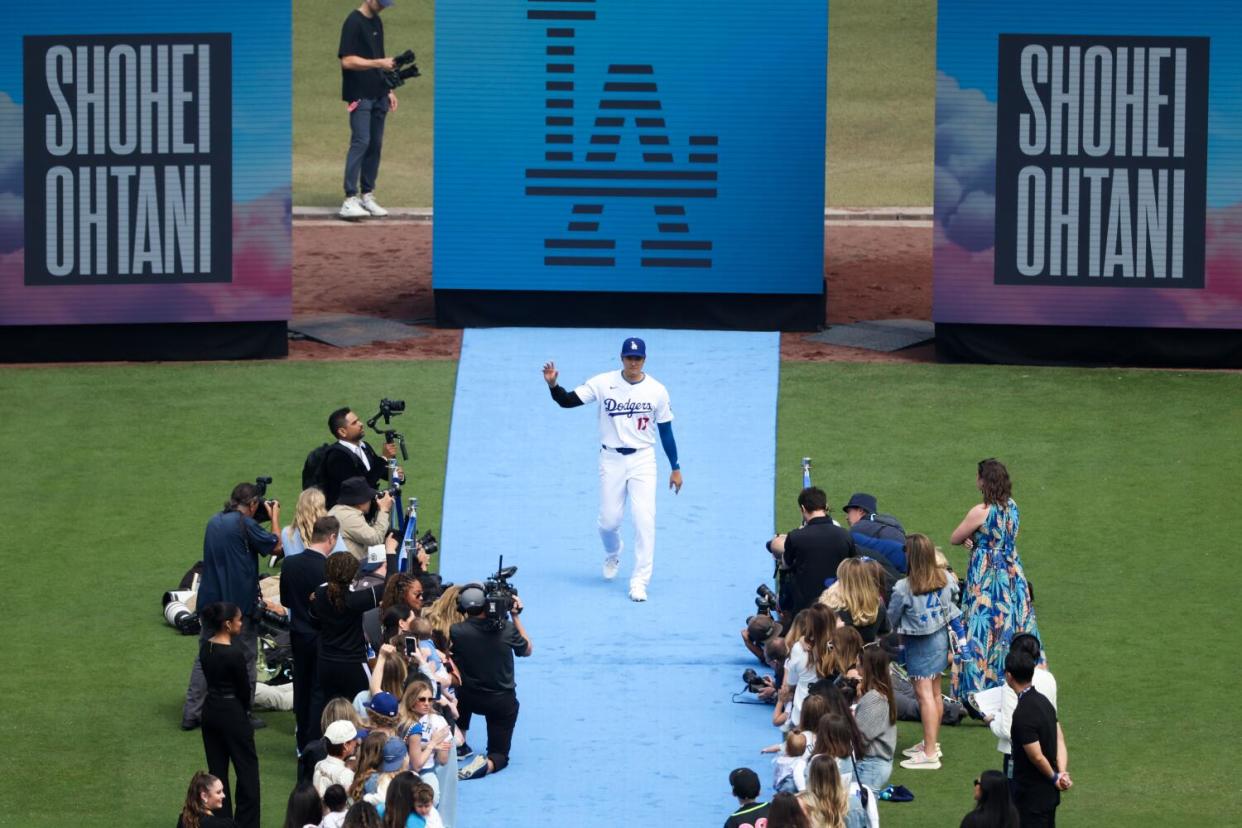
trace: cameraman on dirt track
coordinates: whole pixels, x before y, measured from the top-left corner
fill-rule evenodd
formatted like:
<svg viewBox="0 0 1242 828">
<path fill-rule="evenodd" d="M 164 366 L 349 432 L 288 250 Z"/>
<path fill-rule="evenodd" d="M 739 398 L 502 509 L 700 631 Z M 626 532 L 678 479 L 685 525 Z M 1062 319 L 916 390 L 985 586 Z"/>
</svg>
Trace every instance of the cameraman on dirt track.
<svg viewBox="0 0 1242 828">
<path fill-rule="evenodd" d="M 462 589 L 458 599 L 459 607 L 466 615 L 466 620 L 453 625 L 450 630 L 453 655 L 462 676 L 462 686 L 458 689 L 459 723 L 464 736 L 475 713 L 482 715 L 487 723 L 487 752 L 475 756 L 459 770 L 459 779 L 475 779 L 503 769 L 508 763 L 512 737 L 519 711 L 514 674 L 514 655 L 521 657 L 530 656 L 533 648 L 521 621 L 522 603 L 516 594 L 512 594 L 512 607 L 508 617 L 488 618 L 489 596 L 479 584 L 472 584 Z"/>
</svg>

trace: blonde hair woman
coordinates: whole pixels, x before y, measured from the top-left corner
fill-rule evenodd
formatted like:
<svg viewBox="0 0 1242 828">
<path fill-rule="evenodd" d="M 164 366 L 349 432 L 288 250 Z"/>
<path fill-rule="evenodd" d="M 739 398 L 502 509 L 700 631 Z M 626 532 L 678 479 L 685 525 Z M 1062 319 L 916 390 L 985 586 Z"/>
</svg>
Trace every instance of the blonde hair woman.
<svg viewBox="0 0 1242 828">
<path fill-rule="evenodd" d="M 814 828 L 844 828 L 848 804 L 848 795 L 839 771 L 837 761 L 834 757 L 826 754 L 816 754 L 809 763 L 807 788 L 799 797 L 801 803 Z"/>
<path fill-rule="evenodd" d="M 828 599 L 825 603 L 837 610 L 841 622 L 858 630 L 865 644 L 870 643 L 890 631 L 881 590 L 877 586 L 871 567 L 863 559 L 851 558 L 842 561 L 837 570 L 837 580 L 826 594 Z"/>
<path fill-rule="evenodd" d="M 327 515 L 326 503 L 323 492 L 315 486 L 302 491 L 297 500 L 294 519 L 282 532 L 282 545 L 286 557 L 302 553 L 311 540 L 315 521 L 320 517 Z"/>
</svg>

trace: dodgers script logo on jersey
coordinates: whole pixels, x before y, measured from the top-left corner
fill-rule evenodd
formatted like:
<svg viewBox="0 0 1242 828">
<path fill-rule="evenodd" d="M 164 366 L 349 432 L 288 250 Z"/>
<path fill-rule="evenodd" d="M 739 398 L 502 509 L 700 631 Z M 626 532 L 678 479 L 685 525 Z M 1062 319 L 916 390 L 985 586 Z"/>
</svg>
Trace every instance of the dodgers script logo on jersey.
<svg viewBox="0 0 1242 828">
<path fill-rule="evenodd" d="M 603 400 L 603 406 L 606 413 L 612 417 L 623 416 L 632 417 L 637 413 L 650 413 L 655 410 L 652 402 L 626 400 L 622 401 L 608 397 Z"/>
</svg>

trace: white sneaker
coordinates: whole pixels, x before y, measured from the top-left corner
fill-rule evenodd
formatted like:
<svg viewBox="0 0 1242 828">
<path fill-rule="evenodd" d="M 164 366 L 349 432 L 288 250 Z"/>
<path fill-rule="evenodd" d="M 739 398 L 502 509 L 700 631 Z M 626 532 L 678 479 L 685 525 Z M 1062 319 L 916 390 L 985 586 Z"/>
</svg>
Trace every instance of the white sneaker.
<svg viewBox="0 0 1242 828">
<path fill-rule="evenodd" d="M 941 764 L 939 755 L 929 756 L 921 751 L 912 757 L 901 762 L 900 764 L 903 768 L 916 770 L 927 769 L 939 769 Z"/>
<path fill-rule="evenodd" d="M 921 741 L 913 746 L 902 751 L 903 755 L 908 757 L 912 757 L 924 752 L 924 743 Z M 942 753 L 940 743 L 936 743 L 936 758 L 942 758 Z"/>
<path fill-rule="evenodd" d="M 377 203 L 372 193 L 366 193 L 361 196 L 360 203 L 363 209 L 372 216 L 377 217 L 385 217 L 389 215 L 388 211 Z"/>
<path fill-rule="evenodd" d="M 645 602 L 647 598 L 645 587 L 638 585 L 632 585 L 629 592 L 629 596 L 632 601 L 639 602 Z"/>
<path fill-rule="evenodd" d="M 614 579 L 618 572 L 620 561 L 618 556 L 610 556 L 605 558 L 603 565 L 603 578 L 610 581 Z"/>
<path fill-rule="evenodd" d="M 371 214 L 363 206 L 359 198 L 355 196 L 347 197 L 338 213 L 339 218 L 350 220 L 355 220 L 368 217 Z"/>
</svg>

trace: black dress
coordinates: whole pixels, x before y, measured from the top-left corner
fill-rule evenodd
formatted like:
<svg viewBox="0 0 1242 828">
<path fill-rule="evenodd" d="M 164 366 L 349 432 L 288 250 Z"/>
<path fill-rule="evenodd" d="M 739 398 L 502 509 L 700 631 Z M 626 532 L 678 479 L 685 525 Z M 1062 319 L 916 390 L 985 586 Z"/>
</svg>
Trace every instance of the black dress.
<svg viewBox="0 0 1242 828">
<path fill-rule="evenodd" d="M 258 761 L 250 717 L 250 687 L 244 652 L 239 646 L 217 644 L 207 640 L 201 644 L 200 659 L 208 690 L 202 716 L 202 734 L 208 770 L 222 781 L 226 795 L 220 816 L 233 817 L 233 802 L 236 802 L 236 824 L 241 828 L 258 828 L 260 821 L 260 785 Z M 230 798 L 229 762 L 238 776 L 235 792 Z"/>
</svg>

